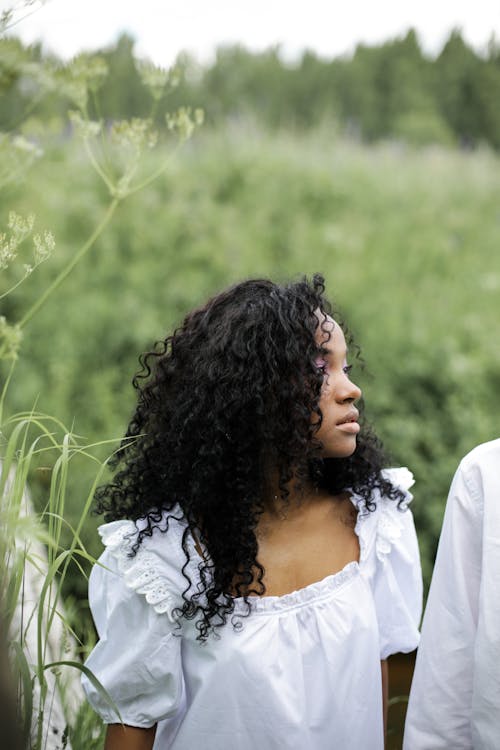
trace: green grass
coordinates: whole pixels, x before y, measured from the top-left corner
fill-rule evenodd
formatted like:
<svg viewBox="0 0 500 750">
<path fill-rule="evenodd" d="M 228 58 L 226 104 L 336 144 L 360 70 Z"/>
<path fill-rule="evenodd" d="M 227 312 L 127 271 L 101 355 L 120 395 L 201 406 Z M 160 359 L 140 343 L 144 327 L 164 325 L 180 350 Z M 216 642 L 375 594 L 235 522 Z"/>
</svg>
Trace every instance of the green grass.
<svg viewBox="0 0 500 750">
<path fill-rule="evenodd" d="M 0 509 L 0 587 L 2 603 L 2 634 L 8 633 L 8 650 L 17 682 L 16 707 L 18 722 L 29 750 L 45 750 L 49 733 L 57 732 L 61 741 L 69 734 L 74 750 L 98 746 L 103 734 L 101 723 L 86 705 L 79 707 L 80 693 L 77 687 L 80 672 L 86 669 L 80 662 L 95 641 L 88 616 L 78 622 L 77 613 L 63 594 L 66 578 L 70 572 L 85 579 L 84 568 L 96 562 L 82 543 L 81 532 L 90 508 L 95 488 L 103 474 L 104 464 L 94 457 L 91 446 L 85 446 L 57 420 L 34 411 L 6 419 L 2 425 L 2 464 L 0 468 L 0 494 L 2 498 Z M 68 495 L 68 483 L 76 456 L 89 464 L 87 474 L 94 477 L 80 509 L 78 523 L 74 526 L 67 522 L 65 505 Z M 28 480 L 39 457 L 55 456 L 46 505 L 38 514 L 33 513 L 30 504 Z M 13 714 L 4 717 L 10 729 L 16 718 Z M 91 679 L 104 694 L 103 689 L 92 675 Z M 77 727 L 85 727 L 86 734 L 82 736 Z M 2 674 L 2 686 L 7 683 L 7 678 Z M 7 646 L 2 638 L 2 650 Z"/>
</svg>

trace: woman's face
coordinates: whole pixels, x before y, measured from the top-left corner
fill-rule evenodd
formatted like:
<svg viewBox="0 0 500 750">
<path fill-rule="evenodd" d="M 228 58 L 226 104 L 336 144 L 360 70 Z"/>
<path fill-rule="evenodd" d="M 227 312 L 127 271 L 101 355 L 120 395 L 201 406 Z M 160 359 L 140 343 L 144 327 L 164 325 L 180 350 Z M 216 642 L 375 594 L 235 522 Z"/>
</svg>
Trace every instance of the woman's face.
<svg viewBox="0 0 500 750">
<path fill-rule="evenodd" d="M 318 357 L 317 364 L 325 374 L 319 404 L 323 417 L 321 426 L 316 435 L 323 445 L 322 457 L 348 457 L 356 450 L 356 437 L 360 429 L 358 421 L 359 413 L 354 404 L 361 396 L 361 390 L 349 378 L 349 367 L 346 360 L 347 350 L 344 334 L 338 324 L 330 317 L 318 312 L 318 319 L 320 323 L 316 332 L 316 340 L 325 352 Z"/>
</svg>

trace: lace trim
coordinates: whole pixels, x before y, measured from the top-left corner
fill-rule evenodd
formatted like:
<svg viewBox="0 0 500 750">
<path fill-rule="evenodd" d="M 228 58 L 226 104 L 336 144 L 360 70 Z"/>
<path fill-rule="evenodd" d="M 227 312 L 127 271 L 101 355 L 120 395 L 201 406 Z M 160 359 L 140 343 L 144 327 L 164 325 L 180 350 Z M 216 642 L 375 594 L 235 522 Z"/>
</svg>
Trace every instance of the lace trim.
<svg viewBox="0 0 500 750">
<path fill-rule="evenodd" d="M 382 561 L 389 555 L 393 546 L 401 536 L 403 527 L 402 521 L 399 520 L 395 514 L 402 512 L 393 507 L 387 505 L 387 502 L 395 502 L 391 501 L 382 500 L 382 504 L 377 521 L 376 540 L 375 546 L 377 558 Z"/>
<path fill-rule="evenodd" d="M 178 604 L 172 592 L 172 584 L 168 577 L 159 570 L 159 557 L 141 546 L 132 558 L 130 554 L 138 531 L 135 522 L 123 520 L 105 524 L 98 529 L 103 542 L 117 561 L 119 570 L 123 575 L 126 586 L 145 596 L 146 600 L 158 614 L 166 614 L 172 623 L 177 621 L 172 612 Z M 382 561 L 388 556 L 393 546 L 401 536 L 404 525 L 396 502 L 380 496 L 376 497 L 377 509 L 373 514 L 367 511 L 363 499 L 353 494 L 352 501 L 357 508 L 358 514 L 355 530 L 359 540 L 360 550 L 360 564 L 366 560 L 369 540 L 373 538 L 369 530 L 369 522 L 375 523 L 375 547 L 377 558 Z M 307 587 L 280 597 L 249 597 L 252 612 L 281 611 L 308 603 L 325 597 L 354 577 L 359 568 L 358 562 L 351 562 L 341 571 Z M 412 497 L 408 490 L 414 483 L 413 475 L 406 467 L 384 470 L 384 477 L 405 493 L 404 507 L 411 503 Z M 245 602 L 235 598 L 235 614 L 246 609 Z M 199 554 L 192 540 L 192 548 Z"/>
<path fill-rule="evenodd" d="M 389 480 L 392 484 L 396 486 L 409 496 L 408 502 L 410 502 L 412 498 L 411 494 L 407 492 L 415 483 L 414 477 L 411 471 L 406 467 L 399 467 L 397 468 L 390 468 L 382 471 L 384 478 Z"/>
<path fill-rule="evenodd" d="M 382 562 L 390 553 L 393 546 L 401 537 L 404 525 L 401 515 L 406 509 L 413 498 L 408 489 L 413 486 L 415 480 L 412 473 L 405 467 L 387 469 L 383 471 L 384 478 L 388 480 L 405 494 L 402 504 L 398 506 L 397 502 L 379 495 L 375 500 L 378 508 L 372 513 L 366 510 L 364 499 L 353 494 L 352 499 L 358 510 L 358 517 L 355 530 L 359 540 L 360 550 L 360 561 L 362 562 L 366 559 L 369 543 L 372 538 L 368 524 L 372 517 L 375 525 L 375 550 L 377 558 Z"/>
<path fill-rule="evenodd" d="M 123 575 L 126 586 L 145 596 L 146 600 L 158 614 L 166 614 L 169 620 L 173 623 L 177 621 L 172 612 L 176 606 L 176 602 L 171 590 L 172 585 L 167 576 L 160 572 L 158 562 L 158 556 L 154 553 L 148 551 L 141 546 L 133 557 L 130 556 L 138 529 L 133 521 L 117 521 L 101 526 L 98 530 L 104 544 L 118 563 L 118 569 Z"/>
</svg>

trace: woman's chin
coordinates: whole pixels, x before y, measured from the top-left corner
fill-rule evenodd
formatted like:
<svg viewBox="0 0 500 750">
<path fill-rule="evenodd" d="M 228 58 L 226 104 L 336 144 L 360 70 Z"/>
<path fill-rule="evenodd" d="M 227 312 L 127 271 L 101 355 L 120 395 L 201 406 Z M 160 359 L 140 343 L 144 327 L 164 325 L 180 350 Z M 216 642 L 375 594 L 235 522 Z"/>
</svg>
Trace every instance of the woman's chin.
<svg viewBox="0 0 500 750">
<path fill-rule="evenodd" d="M 324 458 L 347 458 L 351 456 L 355 452 L 357 445 L 355 438 L 353 441 L 348 444 L 340 446 L 332 446 L 329 450 L 329 448 L 324 449 L 322 456 Z"/>
</svg>

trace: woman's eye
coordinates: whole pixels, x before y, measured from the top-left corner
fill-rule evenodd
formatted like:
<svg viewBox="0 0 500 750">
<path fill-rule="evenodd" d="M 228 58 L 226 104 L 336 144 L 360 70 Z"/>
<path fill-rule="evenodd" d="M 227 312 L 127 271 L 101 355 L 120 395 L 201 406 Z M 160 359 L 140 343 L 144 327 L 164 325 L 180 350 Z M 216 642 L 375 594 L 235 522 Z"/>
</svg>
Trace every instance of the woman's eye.
<svg viewBox="0 0 500 750">
<path fill-rule="evenodd" d="M 315 364 L 318 369 L 323 372 L 325 371 L 327 367 L 327 363 L 325 359 L 323 357 L 319 357 L 315 359 Z"/>
<path fill-rule="evenodd" d="M 349 375 L 352 370 L 353 366 L 351 365 L 346 365 L 342 368 L 345 375 Z"/>
</svg>

